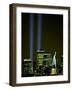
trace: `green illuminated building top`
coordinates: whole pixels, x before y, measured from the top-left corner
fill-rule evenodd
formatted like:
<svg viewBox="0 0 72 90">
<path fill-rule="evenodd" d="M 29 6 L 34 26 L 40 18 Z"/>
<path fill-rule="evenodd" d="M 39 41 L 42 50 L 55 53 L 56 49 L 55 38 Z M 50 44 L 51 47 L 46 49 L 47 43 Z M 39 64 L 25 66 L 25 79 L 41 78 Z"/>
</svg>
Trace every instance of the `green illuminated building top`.
<svg viewBox="0 0 72 90">
<path fill-rule="evenodd" d="M 43 51 L 38 50 L 40 51 L 37 51 L 37 66 L 44 66 L 45 65 L 49 67 L 50 66 L 52 62 L 52 58 L 51 53 L 46 52 L 42 50 Z"/>
</svg>

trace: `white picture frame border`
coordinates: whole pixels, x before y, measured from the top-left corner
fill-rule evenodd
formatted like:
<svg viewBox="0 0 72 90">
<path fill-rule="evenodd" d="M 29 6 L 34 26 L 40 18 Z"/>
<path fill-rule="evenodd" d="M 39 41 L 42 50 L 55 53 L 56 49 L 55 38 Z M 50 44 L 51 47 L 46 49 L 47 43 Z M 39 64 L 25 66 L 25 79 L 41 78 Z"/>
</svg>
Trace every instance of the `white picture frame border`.
<svg viewBox="0 0 72 90">
<path fill-rule="evenodd" d="M 16 20 L 17 24 L 17 36 L 16 34 L 17 38 L 17 47 L 16 45 L 17 49 L 16 48 L 17 52 L 16 50 L 17 54 L 16 56 L 17 56 L 16 64 L 17 62 L 17 67 L 15 68 L 17 68 L 16 72 L 17 70 L 16 74 L 16 78 L 17 76 L 16 81 L 18 83 L 29 83 L 44 82 L 49 82 L 56 81 L 54 82 L 59 81 L 67 81 L 68 79 L 68 11 L 67 10 L 59 9 L 49 9 L 51 8 L 47 9 L 39 8 L 25 7 L 17 7 L 16 11 L 16 15 L 17 19 L 16 18 L 17 22 Z M 63 75 L 53 76 L 48 76 L 34 77 L 21 77 L 21 30 L 22 32 L 21 27 L 21 13 L 36 13 L 51 14 L 56 14 L 61 15 L 59 14 L 63 15 L 63 66 L 64 64 L 63 69 Z"/>
</svg>

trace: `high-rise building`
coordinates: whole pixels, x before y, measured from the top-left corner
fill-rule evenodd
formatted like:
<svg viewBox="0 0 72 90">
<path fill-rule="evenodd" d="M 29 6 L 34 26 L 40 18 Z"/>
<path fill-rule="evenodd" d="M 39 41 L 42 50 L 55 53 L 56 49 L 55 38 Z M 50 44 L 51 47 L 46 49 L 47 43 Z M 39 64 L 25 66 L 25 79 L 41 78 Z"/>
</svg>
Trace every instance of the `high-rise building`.
<svg viewBox="0 0 72 90">
<path fill-rule="evenodd" d="M 37 52 L 37 62 L 38 66 L 39 66 L 43 65 L 42 66 L 46 65 L 47 67 L 51 66 L 52 62 L 52 57 L 51 53 L 46 52 L 42 50 L 38 51 Z"/>
<path fill-rule="evenodd" d="M 24 59 L 23 66 L 23 72 L 22 76 L 33 76 L 33 67 L 32 63 L 30 59 Z"/>
</svg>

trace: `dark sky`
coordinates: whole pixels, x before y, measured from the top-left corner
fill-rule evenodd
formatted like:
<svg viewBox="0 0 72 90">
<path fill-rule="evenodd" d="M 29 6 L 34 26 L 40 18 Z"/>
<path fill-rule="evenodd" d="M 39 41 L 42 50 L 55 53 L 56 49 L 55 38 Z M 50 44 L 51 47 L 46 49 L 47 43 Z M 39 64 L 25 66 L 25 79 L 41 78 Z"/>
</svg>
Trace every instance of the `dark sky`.
<svg viewBox="0 0 72 90">
<path fill-rule="evenodd" d="M 61 56 L 63 53 L 63 15 L 55 15 L 51 14 L 53 15 L 49 14 L 41 14 L 42 16 L 42 25 L 41 40 L 41 49 L 43 49 L 47 52 L 51 52 L 54 48 L 56 50 L 57 54 L 57 62 L 60 62 Z M 30 33 L 29 35 L 30 31 L 30 20 L 29 22 L 30 18 L 30 14 L 28 13 L 22 13 L 22 60 L 25 58 L 30 58 L 30 45 L 29 47 L 30 39 Z M 34 41 L 33 46 L 33 50 L 36 51 L 37 49 L 37 39 L 38 35 L 37 37 L 38 27 L 38 14 L 33 14 L 34 18 L 33 29 L 33 34 L 34 32 L 33 36 L 34 36 L 33 40 L 34 38 L 33 43 Z"/>
</svg>

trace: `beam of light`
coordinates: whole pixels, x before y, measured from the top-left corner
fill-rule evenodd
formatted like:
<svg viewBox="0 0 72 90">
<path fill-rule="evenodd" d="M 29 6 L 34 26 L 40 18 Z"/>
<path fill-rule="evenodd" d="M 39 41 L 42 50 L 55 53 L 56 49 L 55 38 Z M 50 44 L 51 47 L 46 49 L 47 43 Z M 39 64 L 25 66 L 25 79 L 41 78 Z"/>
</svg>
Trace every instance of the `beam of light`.
<svg viewBox="0 0 72 90">
<path fill-rule="evenodd" d="M 30 58 L 32 62 L 33 60 L 33 24 L 34 22 L 33 18 L 34 20 L 33 14 L 30 14 L 30 20 L 29 24 L 30 22 L 29 26 L 30 24 L 29 30 L 30 28 Z"/>
<path fill-rule="evenodd" d="M 42 26 L 42 15 L 40 13 L 38 16 L 38 32 L 37 36 L 38 34 L 37 43 L 37 49 L 40 50 L 41 48 L 41 38 Z"/>
</svg>

